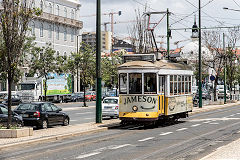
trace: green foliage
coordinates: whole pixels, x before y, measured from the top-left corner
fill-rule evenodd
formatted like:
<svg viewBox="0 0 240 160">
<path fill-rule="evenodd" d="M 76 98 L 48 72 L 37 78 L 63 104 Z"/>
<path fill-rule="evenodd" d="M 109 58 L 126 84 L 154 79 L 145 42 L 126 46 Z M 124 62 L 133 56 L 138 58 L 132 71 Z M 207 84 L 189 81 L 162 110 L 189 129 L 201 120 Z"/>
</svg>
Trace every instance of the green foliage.
<svg viewBox="0 0 240 160">
<path fill-rule="evenodd" d="M 118 84 L 118 77 L 117 68 L 120 63 L 121 65 L 121 58 L 122 54 L 121 52 L 119 53 L 113 53 L 108 57 L 109 56 L 104 56 L 102 59 L 101 63 L 102 67 L 102 79 L 105 83 L 105 86 L 110 87 L 117 86 Z"/>
</svg>

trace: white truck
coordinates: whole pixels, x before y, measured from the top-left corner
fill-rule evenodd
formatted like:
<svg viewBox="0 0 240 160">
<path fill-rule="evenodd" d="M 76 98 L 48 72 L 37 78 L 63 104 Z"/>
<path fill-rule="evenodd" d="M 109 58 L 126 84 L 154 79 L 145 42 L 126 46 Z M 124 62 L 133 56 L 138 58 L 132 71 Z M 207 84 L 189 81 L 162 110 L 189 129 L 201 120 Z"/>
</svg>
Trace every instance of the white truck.
<svg viewBox="0 0 240 160">
<path fill-rule="evenodd" d="M 72 84 L 72 79 L 70 74 L 59 74 L 51 73 L 48 75 L 52 78 L 47 80 L 47 101 L 58 102 L 62 102 L 64 101 L 71 96 Z M 19 84 L 19 90 L 17 93 L 21 98 L 23 102 L 36 101 L 40 101 L 44 100 L 45 91 L 44 90 L 44 83 L 45 79 L 43 78 L 31 77 L 27 77 L 23 82 Z"/>
</svg>

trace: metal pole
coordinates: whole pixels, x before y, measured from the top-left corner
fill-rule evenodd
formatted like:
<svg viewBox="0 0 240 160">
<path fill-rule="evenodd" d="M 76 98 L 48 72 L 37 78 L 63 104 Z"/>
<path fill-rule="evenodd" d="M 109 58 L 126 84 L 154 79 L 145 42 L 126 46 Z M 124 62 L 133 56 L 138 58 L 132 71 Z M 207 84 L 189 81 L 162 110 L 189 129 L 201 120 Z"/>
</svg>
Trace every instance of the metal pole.
<svg viewBox="0 0 240 160">
<path fill-rule="evenodd" d="M 224 104 L 226 104 L 226 58 L 225 55 L 226 57 L 225 43 L 225 35 L 223 32 L 223 44 L 224 58 Z"/>
<path fill-rule="evenodd" d="M 199 0 L 199 108 L 202 108 L 202 77 L 201 66 L 202 68 L 201 63 L 202 63 L 201 60 L 201 0 Z"/>
<path fill-rule="evenodd" d="M 101 64 L 100 66 L 101 60 L 101 0 L 97 0 L 97 8 L 96 27 L 96 74 L 97 80 L 96 87 L 97 85 L 96 100 L 96 123 L 102 123 L 102 114 L 101 97 Z"/>
<path fill-rule="evenodd" d="M 169 11 L 167 7 L 167 56 L 169 61 L 170 57 L 170 43 L 169 40 L 170 42 L 169 31 Z"/>
<path fill-rule="evenodd" d="M 79 65 L 77 65 L 77 92 L 79 92 L 79 67 L 78 69 Z M 79 54 L 79 43 L 78 38 L 79 36 L 77 34 L 77 54 Z M 74 88 L 73 89 L 74 91 Z"/>
</svg>

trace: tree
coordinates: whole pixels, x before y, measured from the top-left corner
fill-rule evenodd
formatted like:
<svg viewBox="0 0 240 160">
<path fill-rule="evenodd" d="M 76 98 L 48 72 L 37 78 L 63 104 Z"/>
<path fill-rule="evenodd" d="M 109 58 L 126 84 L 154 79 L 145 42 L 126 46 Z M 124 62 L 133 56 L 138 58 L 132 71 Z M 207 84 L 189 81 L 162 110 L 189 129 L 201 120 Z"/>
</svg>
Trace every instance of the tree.
<svg viewBox="0 0 240 160">
<path fill-rule="evenodd" d="M 1 12 L 0 18 L 1 26 L 3 41 L 3 45 L 1 49 L 1 61 L 4 66 L 4 71 L 7 75 L 8 87 L 8 119 L 7 128 L 9 129 L 11 126 L 12 115 L 11 106 L 12 102 L 11 97 L 11 90 L 12 86 L 15 76 L 18 72 L 19 64 L 23 55 L 23 46 L 26 38 L 26 34 L 28 29 L 28 24 L 32 19 L 36 15 L 41 15 L 41 10 L 37 8 L 33 8 L 32 5 L 34 0 L 2 0 L 1 4 L 3 8 Z"/>
<path fill-rule="evenodd" d="M 57 66 L 59 66 L 56 58 L 55 57 L 55 51 L 51 46 L 51 44 L 46 44 L 46 47 L 35 47 L 35 48 L 31 53 L 32 59 L 31 57 L 30 70 L 30 74 L 36 73 L 37 72 L 39 76 L 37 77 L 44 77 L 44 99 L 46 102 L 47 86 L 47 80 L 52 78 L 49 73 L 53 73 L 54 71 L 58 71 L 62 69 Z"/>
<path fill-rule="evenodd" d="M 204 41 L 203 42 L 207 47 L 210 51 L 213 58 L 213 60 L 209 61 L 204 65 L 207 65 L 215 71 L 215 76 L 214 87 L 213 92 L 214 90 L 214 101 L 217 101 L 216 92 L 216 86 L 217 88 L 219 78 L 224 66 L 224 59 L 226 56 L 222 48 L 223 45 L 222 40 L 220 37 L 222 37 L 221 32 L 217 30 L 218 31 L 207 31 L 203 32 L 203 36 L 202 37 Z"/>
<path fill-rule="evenodd" d="M 96 63 L 95 56 L 95 52 L 92 47 L 91 48 L 88 44 L 82 43 L 78 53 L 73 53 L 72 52 L 71 57 L 69 57 L 65 66 L 67 66 L 66 67 L 65 71 L 70 72 L 75 75 L 76 75 L 77 70 L 80 71 L 80 79 L 83 85 L 84 95 L 84 106 L 86 106 L 85 96 L 86 90 L 87 85 L 93 85 L 95 81 L 95 61 Z"/>
<path fill-rule="evenodd" d="M 101 63 L 102 61 L 101 67 L 102 65 L 102 75 L 103 79 L 101 79 L 105 82 L 105 86 L 111 87 L 116 86 L 118 86 L 118 76 L 117 69 L 118 65 L 122 63 L 121 57 L 123 53 L 121 52 L 119 53 L 111 53 L 109 57 L 107 56 L 103 57 Z"/>
</svg>

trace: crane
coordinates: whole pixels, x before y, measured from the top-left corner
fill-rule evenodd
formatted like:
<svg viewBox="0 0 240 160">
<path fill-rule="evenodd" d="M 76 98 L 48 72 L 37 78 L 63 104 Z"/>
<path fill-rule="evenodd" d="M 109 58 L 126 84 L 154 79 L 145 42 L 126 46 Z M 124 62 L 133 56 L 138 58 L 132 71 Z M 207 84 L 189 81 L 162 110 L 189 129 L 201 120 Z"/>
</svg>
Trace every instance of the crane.
<svg viewBox="0 0 240 160">
<path fill-rule="evenodd" d="M 109 15 L 111 18 L 111 22 L 109 22 L 111 25 L 111 31 L 113 35 L 114 29 L 113 31 L 114 27 L 113 29 L 114 19 L 114 15 L 116 14 L 120 16 L 122 13 L 122 11 L 117 11 L 119 12 L 114 12 L 104 13 L 101 15 Z M 92 14 L 94 15 L 90 15 L 80 16 L 81 17 L 89 17 L 96 16 L 96 14 Z"/>
<path fill-rule="evenodd" d="M 128 21 L 117 21 L 112 24 L 128 23 L 137 22 L 136 20 L 130 20 Z M 107 25 L 112 23 L 110 22 L 106 22 L 100 25 L 104 25 L 104 30 L 107 31 Z"/>
</svg>

